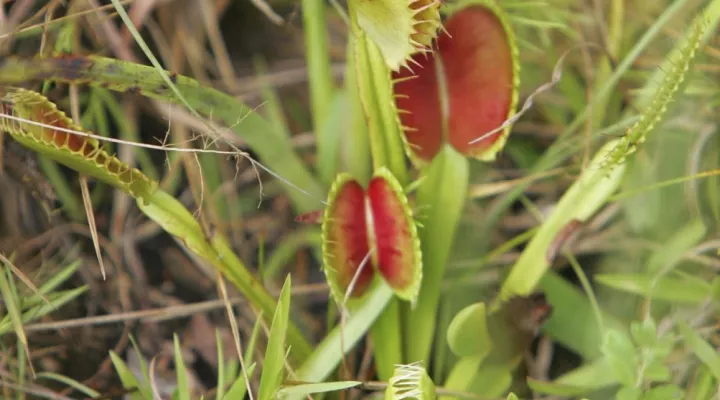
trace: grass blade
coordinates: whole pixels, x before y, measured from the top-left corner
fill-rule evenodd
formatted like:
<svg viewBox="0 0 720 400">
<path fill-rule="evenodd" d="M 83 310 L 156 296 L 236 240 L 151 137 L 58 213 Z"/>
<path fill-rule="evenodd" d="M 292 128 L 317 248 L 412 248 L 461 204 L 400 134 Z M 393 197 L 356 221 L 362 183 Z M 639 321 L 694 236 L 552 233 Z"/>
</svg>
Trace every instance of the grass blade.
<svg viewBox="0 0 720 400">
<path fill-rule="evenodd" d="M 678 325 L 678 329 L 686 346 L 696 355 L 701 362 L 706 365 L 716 379 L 720 381 L 720 357 L 713 346 L 708 343 L 690 327 L 681 321 Z"/>
<path fill-rule="evenodd" d="M 285 362 L 285 340 L 289 317 L 291 280 L 290 275 L 287 275 L 273 318 L 265 354 L 264 364 L 261 376 L 258 400 L 270 400 L 274 398 L 281 385 Z"/>
<path fill-rule="evenodd" d="M 247 386 L 245 378 L 245 374 L 241 372 L 238 377 L 228 390 L 223 399 L 226 400 L 244 399 L 244 398 L 247 393 Z M 247 366 L 247 376 L 252 380 L 256 366 L 255 362 Z"/>
<path fill-rule="evenodd" d="M 139 384 L 136 378 L 126 364 L 115 352 L 111 351 L 110 354 L 111 360 L 124 388 L 128 390 L 137 390 L 129 396 L 131 400 L 141 400 L 154 399 L 149 388 Z"/>
<path fill-rule="evenodd" d="M 190 400 L 190 390 L 187 375 L 187 369 L 186 369 L 179 340 L 176 333 L 173 335 L 174 351 L 174 357 L 176 370 L 177 382 L 177 392 L 179 400 Z"/>
<path fill-rule="evenodd" d="M 598 151 L 590 164 L 585 170 L 581 176 L 566 192 L 557 204 L 552 213 L 542 224 L 513 267 L 501 289 L 500 300 L 506 300 L 515 295 L 526 296 L 532 292 L 550 265 L 551 260 L 547 257 L 548 251 L 561 230 L 573 220 L 585 221 L 595 213 L 617 189 L 621 182 L 626 167 L 623 163 L 609 172 L 604 167 L 608 161 L 609 154 L 621 141 L 615 140 L 609 142 Z"/>
<path fill-rule="evenodd" d="M 24 351 L 28 361 L 31 371 L 34 377 L 35 373 L 30 358 L 30 354 L 27 338 L 24 331 L 21 313 L 18 302 L 18 298 L 12 289 L 9 281 L 10 273 L 7 265 L 6 268 L 0 269 L 0 295 L 2 298 L 13 329 L 19 341 L 22 345 L 22 350 L 17 351 Z"/>
<path fill-rule="evenodd" d="M 99 397 L 100 393 L 81 383 L 73 379 L 63 375 L 55 373 L 49 372 L 41 372 L 37 374 L 37 378 L 43 378 L 51 380 L 62 383 L 90 397 Z"/>
</svg>

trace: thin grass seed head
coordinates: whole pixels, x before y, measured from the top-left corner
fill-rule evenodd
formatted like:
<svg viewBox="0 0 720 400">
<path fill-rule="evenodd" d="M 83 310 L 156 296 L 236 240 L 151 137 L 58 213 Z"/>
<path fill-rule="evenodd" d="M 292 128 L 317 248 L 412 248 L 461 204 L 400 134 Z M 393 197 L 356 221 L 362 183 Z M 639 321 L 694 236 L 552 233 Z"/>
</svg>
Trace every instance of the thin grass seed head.
<svg viewBox="0 0 720 400">
<path fill-rule="evenodd" d="M 440 11 L 440 0 L 351 0 L 351 12 L 355 13 L 358 25 L 378 47 L 388 67 L 394 71 L 398 71 L 403 67 L 409 67 L 409 63 L 413 54 L 429 52 L 441 26 Z"/>
<path fill-rule="evenodd" d="M 440 35 L 433 52 L 413 55 L 413 61 L 421 67 L 412 72 L 406 69 L 393 74 L 395 98 L 409 156 L 417 163 L 429 162 L 440 150 L 443 145 L 448 144 L 464 155 L 486 161 L 492 161 L 504 145 L 510 130 L 510 124 L 481 140 L 469 143 L 481 135 L 503 125 L 515 112 L 518 98 L 519 76 L 518 52 L 512 30 L 499 6 L 490 0 L 472 2 L 468 5 L 451 9 L 449 18 L 444 25 L 447 34 Z"/>
<path fill-rule="evenodd" d="M 417 230 L 408 201 L 401 186 L 388 169 L 381 168 L 374 175 L 365 189 L 347 173 L 339 174 L 332 186 L 322 224 L 322 246 L 324 270 L 333 296 L 339 304 L 343 304 L 348 290 L 350 297 L 361 297 L 372 283 L 376 271 L 393 290 L 397 296 L 413 303 L 418 294 L 422 277 L 422 260 Z"/>
<path fill-rule="evenodd" d="M 610 150 L 606 161 L 603 166 L 608 169 L 623 163 L 627 157 L 635 152 L 638 146 L 644 142 L 651 131 L 663 118 L 671 102 L 681 87 L 690 68 L 707 27 L 707 21 L 702 17 L 695 20 L 685 46 L 675 54 L 671 54 L 668 59 L 673 68 L 666 71 L 653 96 L 648 107 L 644 110 L 639 119 L 633 126 L 629 128 L 625 135 L 614 149 Z"/>
</svg>

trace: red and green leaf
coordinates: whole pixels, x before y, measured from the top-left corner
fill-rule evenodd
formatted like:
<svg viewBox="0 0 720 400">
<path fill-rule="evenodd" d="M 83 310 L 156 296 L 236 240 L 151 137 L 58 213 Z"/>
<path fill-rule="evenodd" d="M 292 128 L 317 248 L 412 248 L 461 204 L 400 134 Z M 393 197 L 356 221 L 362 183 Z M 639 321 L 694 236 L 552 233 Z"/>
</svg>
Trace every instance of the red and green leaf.
<svg viewBox="0 0 720 400">
<path fill-rule="evenodd" d="M 347 174 L 339 175 L 332 187 L 322 226 L 324 270 L 334 298 L 341 304 L 347 292 L 352 285 L 351 297 L 360 297 L 372 282 L 375 269 L 400 298 L 410 301 L 416 300 L 422 276 L 422 261 L 419 238 L 409 205 L 401 186 L 387 168 L 381 168 L 371 179 L 367 191 L 355 180 Z"/>
<path fill-rule="evenodd" d="M 332 186 L 322 225 L 323 242 L 322 246 L 324 269 L 332 294 L 338 303 L 342 303 L 346 292 L 359 268 L 363 267 L 351 293 L 352 297 L 358 297 L 363 294 L 372 281 L 373 270 L 369 256 L 370 247 L 368 239 L 365 209 L 365 192 L 361 185 L 348 174 L 340 174 Z"/>
<path fill-rule="evenodd" d="M 372 219 L 371 227 L 376 250 L 373 257 L 376 268 L 398 297 L 410 301 L 414 301 L 419 290 L 422 277 L 422 260 L 419 240 L 415 223 L 413 219 L 412 212 L 402 188 L 389 170 L 382 168 L 372 177 L 367 190 L 367 195 L 371 212 L 367 213 Z"/>
<path fill-rule="evenodd" d="M 509 133 L 509 126 L 490 134 L 514 114 L 517 104 L 519 80 L 519 62 L 513 34 L 500 9 L 493 2 L 485 1 L 460 8 L 453 12 L 444 25 L 448 34 L 439 36 L 435 53 L 427 55 L 415 55 L 414 60 L 418 67 L 415 72 L 404 71 L 394 74 L 397 109 L 402 110 L 400 116 L 411 157 L 416 161 L 430 161 L 439 151 L 443 142 L 447 142 L 464 155 L 487 161 L 493 160 L 499 150 L 503 147 Z M 487 134 L 485 138 L 474 143 L 469 143 Z"/>
</svg>

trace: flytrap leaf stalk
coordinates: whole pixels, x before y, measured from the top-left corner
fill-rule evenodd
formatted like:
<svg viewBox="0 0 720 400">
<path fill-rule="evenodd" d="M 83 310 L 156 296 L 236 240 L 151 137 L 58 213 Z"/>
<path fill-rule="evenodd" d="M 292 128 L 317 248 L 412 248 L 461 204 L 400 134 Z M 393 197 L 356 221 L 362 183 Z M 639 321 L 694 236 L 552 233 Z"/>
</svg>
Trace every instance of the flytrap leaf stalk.
<svg viewBox="0 0 720 400">
<path fill-rule="evenodd" d="M 0 88 L 0 128 L 20 143 L 80 173 L 103 181 L 127 193 L 136 199 L 139 208 L 166 231 L 176 237 L 189 249 L 212 265 L 229 279 L 252 304 L 261 309 L 266 317 L 272 316 L 277 304 L 275 299 L 236 256 L 227 241 L 220 232 L 206 233 L 185 206 L 169 194 L 159 189 L 157 183 L 146 176 L 139 170 L 132 168 L 104 150 L 97 139 L 89 137 L 90 133 L 78 126 L 50 100 L 38 93 L 23 89 L 9 88 Z M 292 322 L 288 328 L 288 343 L 293 349 L 293 355 L 298 359 L 305 359 L 311 352 L 310 346 L 298 328 Z"/>
</svg>

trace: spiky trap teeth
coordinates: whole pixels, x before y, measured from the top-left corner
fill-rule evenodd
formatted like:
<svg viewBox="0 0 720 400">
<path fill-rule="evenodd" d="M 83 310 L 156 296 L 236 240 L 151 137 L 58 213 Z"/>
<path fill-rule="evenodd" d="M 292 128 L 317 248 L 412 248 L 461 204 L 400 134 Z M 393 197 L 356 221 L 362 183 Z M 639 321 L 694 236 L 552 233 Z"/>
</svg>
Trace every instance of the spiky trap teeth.
<svg viewBox="0 0 720 400">
<path fill-rule="evenodd" d="M 372 178 L 366 190 L 348 174 L 339 175 L 332 187 L 322 225 L 324 270 L 333 295 L 341 305 L 348 291 L 351 297 L 360 297 L 369 286 L 376 270 L 400 299 L 415 301 L 421 280 L 421 261 L 420 246 L 416 228 L 406 197 L 400 185 L 388 170 L 380 169 Z"/>
<path fill-rule="evenodd" d="M 395 97 L 401 123 L 405 130 L 405 138 L 411 158 L 417 161 L 430 161 L 446 142 L 464 155 L 488 161 L 502 148 L 509 132 L 509 127 L 488 135 L 483 139 L 471 144 L 473 140 L 497 128 L 515 113 L 519 82 L 519 66 L 517 52 L 511 28 L 506 22 L 501 9 L 491 2 L 460 7 L 451 14 L 443 27 L 449 35 L 440 35 L 435 51 L 430 54 L 413 56 L 412 63 L 421 66 L 412 71 L 404 69 L 393 74 Z"/>
<path fill-rule="evenodd" d="M 412 55 L 419 52 L 423 53 L 431 50 L 433 40 L 437 37 L 441 24 L 439 0 L 350 0 L 351 11 L 357 18 L 358 25 L 379 48 L 388 67 L 396 71 L 407 65 Z"/>
</svg>

